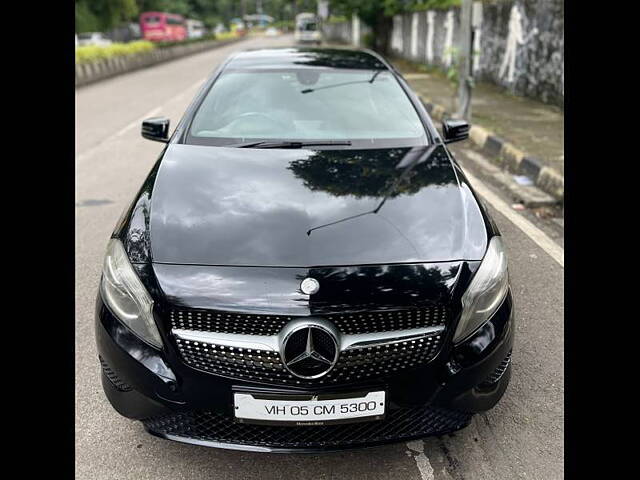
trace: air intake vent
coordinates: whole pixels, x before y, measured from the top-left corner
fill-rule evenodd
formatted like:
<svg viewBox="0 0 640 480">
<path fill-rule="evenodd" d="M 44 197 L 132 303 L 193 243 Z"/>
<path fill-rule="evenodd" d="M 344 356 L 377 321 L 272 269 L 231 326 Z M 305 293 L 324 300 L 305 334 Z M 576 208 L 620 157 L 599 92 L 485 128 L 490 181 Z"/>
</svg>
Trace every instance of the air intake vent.
<svg viewBox="0 0 640 480">
<path fill-rule="evenodd" d="M 117 375 L 109 366 L 101 356 L 99 356 L 99 360 L 104 374 L 117 390 L 124 392 L 132 391 L 132 387 L 118 377 Z"/>
<path fill-rule="evenodd" d="M 492 373 L 489 377 L 478 386 L 481 388 L 489 388 L 495 385 L 502 377 L 509 366 L 511 361 L 511 350 L 500 364 Z"/>
</svg>

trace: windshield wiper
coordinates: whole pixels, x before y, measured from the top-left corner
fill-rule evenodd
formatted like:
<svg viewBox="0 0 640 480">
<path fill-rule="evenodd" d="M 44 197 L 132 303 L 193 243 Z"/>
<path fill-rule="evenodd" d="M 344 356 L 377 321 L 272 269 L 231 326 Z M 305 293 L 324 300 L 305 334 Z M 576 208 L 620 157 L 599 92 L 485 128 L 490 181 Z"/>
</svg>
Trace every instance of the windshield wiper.
<svg viewBox="0 0 640 480">
<path fill-rule="evenodd" d="M 294 149 L 315 146 L 349 146 L 353 143 L 350 141 L 259 141 L 255 142 L 251 142 L 227 145 L 221 145 L 230 148 L 261 148 L 265 149 L 270 148 L 289 148 Z"/>
<path fill-rule="evenodd" d="M 301 89 L 301 93 L 305 94 L 315 92 L 313 91 L 321 90 L 329 88 L 333 88 L 341 86 L 362 83 L 373 83 L 378 75 L 387 69 L 378 69 L 369 80 L 362 80 L 346 82 L 328 85 L 315 88 L 310 88 L 302 90 Z"/>
</svg>

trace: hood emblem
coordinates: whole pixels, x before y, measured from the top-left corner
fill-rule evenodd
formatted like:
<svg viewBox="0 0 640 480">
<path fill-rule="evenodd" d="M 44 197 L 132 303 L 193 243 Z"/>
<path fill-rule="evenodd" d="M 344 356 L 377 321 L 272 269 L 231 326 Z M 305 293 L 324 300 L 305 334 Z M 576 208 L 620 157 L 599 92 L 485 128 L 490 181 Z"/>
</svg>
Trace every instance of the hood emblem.
<svg viewBox="0 0 640 480">
<path fill-rule="evenodd" d="M 301 291 L 305 294 L 310 295 L 314 294 L 318 292 L 320 288 L 319 282 L 315 278 L 308 277 L 303 280 L 300 285 Z"/>
<path fill-rule="evenodd" d="M 336 336 L 329 330 L 316 325 L 305 325 L 289 333 L 282 343 L 281 355 L 285 366 L 292 374 L 300 378 L 311 379 L 322 377 L 330 371 L 336 363 L 338 358 L 338 345 Z"/>
</svg>

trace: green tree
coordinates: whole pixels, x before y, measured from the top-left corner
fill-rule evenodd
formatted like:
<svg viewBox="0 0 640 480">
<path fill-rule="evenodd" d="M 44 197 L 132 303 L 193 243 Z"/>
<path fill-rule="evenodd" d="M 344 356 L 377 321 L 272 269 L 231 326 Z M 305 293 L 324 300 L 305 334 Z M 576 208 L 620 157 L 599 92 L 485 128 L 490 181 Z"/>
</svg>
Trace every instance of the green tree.
<svg viewBox="0 0 640 480">
<path fill-rule="evenodd" d="M 100 20 L 90 8 L 86 2 L 75 2 L 75 24 L 76 32 L 80 33 L 100 30 Z"/>
<path fill-rule="evenodd" d="M 137 4 L 140 12 L 151 11 L 167 12 L 182 15 L 187 17 L 191 15 L 193 8 L 192 4 L 195 3 L 188 0 L 137 0 Z"/>
<path fill-rule="evenodd" d="M 75 7 L 76 32 L 97 31 L 107 31 L 119 25 L 124 21 L 128 21 L 136 17 L 138 13 L 138 6 L 135 0 L 76 0 Z"/>
</svg>

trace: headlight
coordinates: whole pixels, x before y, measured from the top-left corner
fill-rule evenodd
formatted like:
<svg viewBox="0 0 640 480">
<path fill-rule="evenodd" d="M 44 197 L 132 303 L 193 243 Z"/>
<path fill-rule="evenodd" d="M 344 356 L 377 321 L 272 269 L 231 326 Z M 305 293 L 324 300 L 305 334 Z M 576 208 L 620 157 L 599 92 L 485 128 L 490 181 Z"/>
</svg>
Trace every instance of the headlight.
<svg viewBox="0 0 640 480">
<path fill-rule="evenodd" d="M 501 304 L 508 291 L 508 279 L 507 260 L 501 237 L 496 236 L 491 239 L 486 253 L 468 288 L 462 297 L 462 313 L 454 337 L 454 342 L 458 343 L 466 338 L 489 319 Z"/>
<path fill-rule="evenodd" d="M 117 239 L 111 239 L 108 245 L 103 267 L 103 271 L 101 283 L 101 290 L 103 299 L 116 317 L 144 341 L 158 348 L 162 348 L 162 341 L 152 314 L 153 301 L 136 274 L 128 259 L 127 255 L 121 242 Z"/>
</svg>

